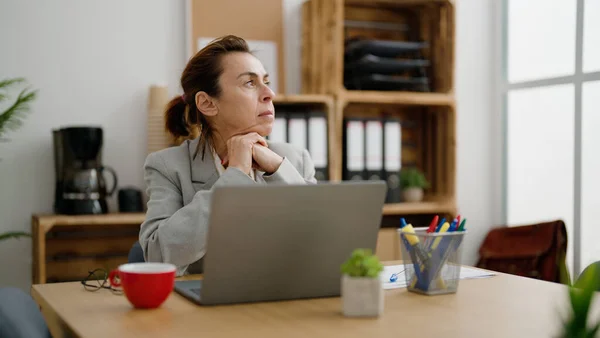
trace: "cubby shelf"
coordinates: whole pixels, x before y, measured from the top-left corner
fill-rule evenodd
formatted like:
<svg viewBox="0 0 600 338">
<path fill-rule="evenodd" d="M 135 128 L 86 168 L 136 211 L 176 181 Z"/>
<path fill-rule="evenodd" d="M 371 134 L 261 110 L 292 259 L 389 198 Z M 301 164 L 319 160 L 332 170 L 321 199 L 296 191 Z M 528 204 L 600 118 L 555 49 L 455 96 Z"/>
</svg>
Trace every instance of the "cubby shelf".
<svg viewBox="0 0 600 338">
<path fill-rule="evenodd" d="M 451 197 L 446 200 L 434 201 L 427 201 L 411 203 L 403 203 L 385 204 L 383 208 L 383 215 L 386 216 L 405 215 L 420 214 L 443 214 L 448 213 L 452 214 L 456 212 L 456 207 L 454 201 Z"/>
<path fill-rule="evenodd" d="M 368 91 L 344 90 L 339 94 L 338 99 L 343 103 L 361 103 L 384 104 L 408 105 L 425 106 L 453 106 L 455 103 L 454 95 L 447 93 L 438 93 L 402 92 Z"/>
</svg>

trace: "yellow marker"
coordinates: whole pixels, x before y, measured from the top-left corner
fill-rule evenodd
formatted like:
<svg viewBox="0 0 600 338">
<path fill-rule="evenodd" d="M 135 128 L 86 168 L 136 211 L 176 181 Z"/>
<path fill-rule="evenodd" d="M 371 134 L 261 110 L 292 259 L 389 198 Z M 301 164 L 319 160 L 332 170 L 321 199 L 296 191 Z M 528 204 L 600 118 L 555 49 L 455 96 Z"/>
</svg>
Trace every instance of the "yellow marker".
<svg viewBox="0 0 600 338">
<path fill-rule="evenodd" d="M 415 235 L 405 235 L 405 236 L 409 243 L 413 246 L 417 245 L 419 242 L 419 240 L 417 236 Z M 415 233 L 414 229 L 411 224 L 409 224 L 407 225 L 401 229 L 402 232 L 407 233 L 413 234 Z"/>
<path fill-rule="evenodd" d="M 439 233 L 443 233 L 447 231 L 449 229 L 450 225 L 448 222 L 445 222 L 440 229 Z M 442 237 L 441 236 L 435 239 L 433 244 L 431 247 L 432 250 L 435 250 L 439 244 L 440 240 L 441 242 Z"/>
</svg>

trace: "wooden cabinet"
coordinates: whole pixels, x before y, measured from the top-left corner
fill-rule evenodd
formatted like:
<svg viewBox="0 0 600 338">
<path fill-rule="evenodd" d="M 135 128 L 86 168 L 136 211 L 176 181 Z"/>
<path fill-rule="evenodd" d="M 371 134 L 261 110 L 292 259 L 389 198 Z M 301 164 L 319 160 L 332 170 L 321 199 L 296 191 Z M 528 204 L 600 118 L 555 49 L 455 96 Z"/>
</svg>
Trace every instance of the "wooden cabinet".
<svg viewBox="0 0 600 338">
<path fill-rule="evenodd" d="M 32 249 L 33 257 L 32 284 L 52 282 L 79 281 L 85 278 L 91 270 L 102 268 L 108 272 L 122 264 L 127 263 L 129 250 L 138 239 L 139 229 L 145 217 L 144 213 L 136 213 L 128 214 L 117 214 L 75 216 L 59 215 L 32 215 Z"/>
</svg>

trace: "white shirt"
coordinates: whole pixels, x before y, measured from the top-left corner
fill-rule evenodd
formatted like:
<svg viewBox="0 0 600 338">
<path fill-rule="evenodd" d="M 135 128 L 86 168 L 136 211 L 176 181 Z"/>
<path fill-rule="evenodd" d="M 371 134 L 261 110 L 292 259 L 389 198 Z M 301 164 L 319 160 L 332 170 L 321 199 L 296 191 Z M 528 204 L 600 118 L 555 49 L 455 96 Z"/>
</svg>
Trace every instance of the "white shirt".
<svg viewBox="0 0 600 338">
<path fill-rule="evenodd" d="M 213 157 L 215 162 L 215 166 L 219 175 L 222 175 L 225 170 L 225 169 L 221 162 L 221 159 L 213 148 L 212 151 Z M 256 173 L 254 169 L 250 171 L 250 176 L 255 182 L 256 180 Z"/>
</svg>

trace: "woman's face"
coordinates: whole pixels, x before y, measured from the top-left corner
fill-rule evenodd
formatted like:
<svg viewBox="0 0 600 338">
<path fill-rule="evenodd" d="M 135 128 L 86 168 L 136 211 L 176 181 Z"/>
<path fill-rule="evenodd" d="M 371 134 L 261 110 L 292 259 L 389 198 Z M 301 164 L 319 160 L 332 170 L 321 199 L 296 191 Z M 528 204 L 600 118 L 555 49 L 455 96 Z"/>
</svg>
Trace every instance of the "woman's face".
<svg viewBox="0 0 600 338">
<path fill-rule="evenodd" d="M 214 126 L 223 138 L 228 138 L 234 135 L 256 132 L 263 137 L 271 133 L 274 120 L 274 106 L 272 101 L 275 94 L 269 87 L 268 75 L 260 61 L 253 54 L 237 52 L 225 55 L 221 60 L 223 69 L 219 82 L 221 94 L 215 101 L 218 111 L 213 120 Z"/>
</svg>

